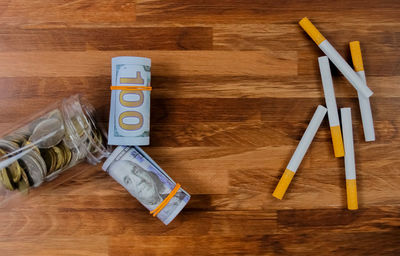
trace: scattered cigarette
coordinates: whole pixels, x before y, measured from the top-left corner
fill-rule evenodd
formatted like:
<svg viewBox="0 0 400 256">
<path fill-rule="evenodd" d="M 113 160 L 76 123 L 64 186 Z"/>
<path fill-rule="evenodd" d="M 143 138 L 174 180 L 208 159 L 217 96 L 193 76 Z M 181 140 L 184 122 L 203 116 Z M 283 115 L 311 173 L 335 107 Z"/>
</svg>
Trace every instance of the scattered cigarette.
<svg viewBox="0 0 400 256">
<path fill-rule="evenodd" d="M 310 21 L 306 16 L 299 23 L 300 25 L 319 47 L 329 58 L 352 85 L 355 89 L 361 93 L 366 97 L 370 97 L 373 93 L 367 86 L 365 83 L 356 73 L 343 58 L 335 49 L 325 38 Z"/>
<path fill-rule="evenodd" d="M 327 110 L 324 106 L 319 105 L 316 110 L 309 124 L 298 145 L 277 186 L 274 192 L 273 191 L 273 196 L 281 200 L 283 197 L 290 183 L 306 153 L 325 115 Z"/>
<path fill-rule="evenodd" d="M 338 113 L 332 79 L 329 63 L 328 57 L 324 56 L 318 58 L 319 65 L 323 87 L 325 98 L 326 105 L 328 110 L 328 115 L 331 134 L 334 152 L 335 157 L 344 157 L 344 152 L 343 143 Z"/>
<path fill-rule="evenodd" d="M 362 94 L 358 93 L 359 104 L 360 108 L 363 127 L 365 141 L 375 141 L 375 134 L 372 113 L 369 99 Z M 359 76 L 364 82 L 366 85 L 366 78 L 363 63 L 359 41 L 350 42 L 350 47 L 353 64 L 355 70 Z"/>
<path fill-rule="evenodd" d="M 355 160 L 354 155 L 353 134 L 352 127 L 351 108 L 341 108 L 341 113 L 343 132 L 345 155 L 344 159 L 345 161 L 346 190 L 347 192 L 347 206 L 349 210 L 357 210 L 358 207 L 356 179 Z"/>
</svg>

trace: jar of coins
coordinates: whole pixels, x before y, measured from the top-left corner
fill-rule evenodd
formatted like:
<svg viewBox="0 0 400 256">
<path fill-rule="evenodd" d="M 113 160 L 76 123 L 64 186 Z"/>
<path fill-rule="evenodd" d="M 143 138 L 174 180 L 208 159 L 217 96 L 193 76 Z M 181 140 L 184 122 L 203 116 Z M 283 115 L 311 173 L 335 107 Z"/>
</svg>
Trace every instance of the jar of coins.
<svg viewBox="0 0 400 256">
<path fill-rule="evenodd" d="M 62 172 L 83 160 L 87 160 L 90 164 L 97 164 L 104 158 L 109 156 L 110 152 L 110 148 L 106 146 L 106 138 L 102 128 L 100 129 L 94 118 L 94 108 L 78 95 L 74 95 L 61 101 L 42 111 L 33 117 L 30 122 L 23 126 L 14 130 L 10 133 L 0 139 L 0 182 L 5 189 L 12 190 L 26 191 L 31 187 L 36 187 L 54 178 Z"/>
</svg>

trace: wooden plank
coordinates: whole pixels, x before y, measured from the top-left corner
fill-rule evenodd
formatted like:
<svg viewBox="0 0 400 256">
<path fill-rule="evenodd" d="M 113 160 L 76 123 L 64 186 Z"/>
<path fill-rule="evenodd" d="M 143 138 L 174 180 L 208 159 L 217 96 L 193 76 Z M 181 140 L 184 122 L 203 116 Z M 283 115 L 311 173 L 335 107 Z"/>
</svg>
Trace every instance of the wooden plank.
<svg viewBox="0 0 400 256">
<path fill-rule="evenodd" d="M 175 76 L 171 75 L 163 76 L 152 75 L 152 98 L 157 103 L 158 99 L 167 98 L 201 98 L 263 98 L 267 97 L 284 99 L 299 98 L 323 98 L 322 86 L 318 69 L 313 74 L 307 75 L 282 77 L 273 75 L 269 76 L 248 75 L 244 76 L 194 75 Z M 12 98 L 23 99 L 43 97 L 67 97 L 75 93 L 80 93 L 90 98 L 93 102 L 106 100 L 108 96 L 110 77 L 106 76 L 83 77 L 35 77 L 0 77 L 0 88 L 2 92 L 0 99 Z M 377 97 L 400 97 L 400 76 L 367 76 L 369 86 L 374 92 L 371 102 Z M 341 75 L 337 74 L 333 77 L 334 80 L 336 98 L 353 98 L 357 95 L 353 87 Z"/>
<path fill-rule="evenodd" d="M 184 212 L 173 222 L 167 227 L 156 218 L 154 218 L 142 207 L 133 208 L 105 209 L 98 208 L 74 209 L 62 207 L 55 210 L 35 210 L 37 211 L 13 209 L 13 213 L 0 213 L 1 217 L 7 219 L 7 224 L 0 224 L 3 230 L 0 240 L 21 237 L 29 237 L 33 235 L 37 237 L 50 236 L 116 236 L 125 234 L 136 235 L 161 235 L 165 237 L 175 234 L 178 227 L 181 236 L 190 235 L 195 231 L 198 235 L 239 233 L 246 234 L 264 234 L 267 229 L 271 231 L 276 229 L 276 213 L 250 212 L 226 212 L 188 211 Z M 142 225 L 145 221 L 148 225 Z"/>
<path fill-rule="evenodd" d="M 60 52 L 53 51 L 37 53 L 33 52 L 0 52 L 0 61 L 1 65 L 0 74 L 1 77 L 17 77 L 42 76 L 59 77 L 72 76 L 76 77 L 89 76 L 110 75 L 111 58 L 117 56 L 145 56 L 151 58 L 153 63 L 152 68 L 152 75 L 181 75 L 190 73 L 196 75 L 267 75 L 284 76 L 297 74 L 297 54 L 291 51 L 277 52 L 262 51 L 242 52 L 210 51 L 99 51 L 77 52 Z M 287 67 L 282 70 L 282 66 Z"/>
<path fill-rule="evenodd" d="M 148 253 L 155 255 L 175 255 L 182 252 L 182 243 L 185 243 L 185 251 L 192 255 L 200 255 L 212 253 L 214 255 L 238 254 L 251 255 L 294 255 L 315 254 L 315 252 L 323 252 L 327 254 L 346 255 L 351 251 L 355 251 L 364 254 L 397 255 L 400 251 L 399 245 L 395 242 L 399 237 L 397 230 L 387 232 L 378 232 L 358 233 L 354 232 L 334 233 L 326 232 L 322 233 L 314 232 L 305 232 L 271 235 L 263 235 L 245 236 L 235 235 L 225 236 L 221 235 L 205 236 L 197 236 L 187 237 L 176 235 L 165 238 L 158 236 L 147 236 L 143 237 L 125 236 L 114 237 L 110 242 L 110 255 L 148 255 Z M 169 244 L 167 251 L 164 244 Z"/>
<path fill-rule="evenodd" d="M 344 1 L 327 3 L 322 0 L 310 2 L 306 1 L 289 1 L 284 4 L 277 2 L 267 2 L 260 0 L 254 1 L 250 4 L 246 1 L 222 0 L 224 1 L 201 0 L 169 1 L 168 3 L 158 0 L 139 0 L 137 3 L 137 22 L 149 23 L 149 22 L 172 23 L 209 23 L 213 24 L 218 23 L 254 23 L 279 22 L 291 20 L 295 17 L 296 21 L 307 15 L 318 20 L 329 22 L 334 22 L 339 20 L 343 23 L 356 20 L 362 22 L 374 20 L 378 17 L 382 23 L 389 22 L 398 22 L 398 4 L 388 0 L 384 1 L 370 1 L 366 4 L 365 2 L 360 0 L 354 1 L 349 5 Z M 371 9 L 376 10 L 371 13 Z M 384 11 L 385 15 L 381 15 Z"/>
<path fill-rule="evenodd" d="M 367 77 L 367 84 L 368 82 L 368 76 L 377 76 L 386 77 L 395 76 L 397 73 L 396 68 L 399 64 L 398 60 L 400 55 L 395 49 L 388 49 L 384 47 L 371 47 L 362 45 L 368 45 L 365 40 L 359 42 L 362 48 L 363 60 L 365 59 L 365 70 Z M 319 71 L 317 58 L 324 55 L 322 51 L 321 52 L 317 46 L 313 47 L 306 47 L 298 51 L 299 57 L 299 75 L 308 75 L 313 74 L 317 71 Z M 347 61 L 351 66 L 352 64 L 348 41 L 342 44 L 338 44 L 331 42 L 336 49 Z M 339 71 L 331 64 L 332 70 L 333 75 L 339 74 Z M 360 40 L 360 38 L 351 37 L 351 39 L 348 36 L 350 42 L 350 40 Z"/>
<path fill-rule="evenodd" d="M 102 51 L 135 50 L 212 50 L 212 29 L 209 27 L 150 27 L 116 28 L 68 28 L 46 29 L 21 29 L 17 27 L 4 27 L 0 29 L 0 52 L 27 51 L 93 51 L 97 50 Z"/>
<path fill-rule="evenodd" d="M 102 256 L 108 256 L 108 238 L 105 236 L 89 236 L 73 237 L 66 235 L 68 236 L 50 236 L 46 237 L 40 236 L 10 237 L 1 237 L 0 240 L 1 253 L 5 256 L 12 255 L 34 255 L 51 256 L 55 255 L 64 256 L 83 256 L 87 255 Z"/>
<path fill-rule="evenodd" d="M 9 240 L 21 237 L 29 237 L 33 233 L 36 237 L 49 236 L 70 236 L 83 237 L 88 235 L 101 237 L 107 235 L 115 236 L 126 235 L 160 236 L 165 237 L 174 236 L 178 227 L 180 231 L 180 236 L 191 236 L 194 230 L 197 235 L 215 235 L 228 236 L 232 234 L 243 236 L 278 234 L 285 234 L 296 231 L 306 232 L 316 228 L 322 233 L 330 231 L 339 233 L 346 232 L 366 231 L 371 232 L 388 232 L 398 230 L 399 207 L 376 207 L 372 209 L 364 209 L 357 212 L 350 212 L 346 210 L 336 209 L 325 210 L 321 209 L 289 211 L 285 210 L 278 211 L 277 214 L 271 211 L 193 211 L 189 210 L 185 211 L 168 228 L 141 209 L 135 208 L 103 209 L 98 207 L 91 209 L 73 209 L 60 207 L 55 211 L 51 209 L 47 211 L 40 210 L 30 211 L 15 209 L 13 213 L 0 215 L 7 219 L 12 226 L 1 226 L 6 228 L 0 241 Z M 139 225 L 144 221 L 152 219 L 145 226 Z M 303 212 L 306 218 L 300 220 Z M 342 218 L 334 218 L 335 214 Z"/>
<path fill-rule="evenodd" d="M 366 231 L 381 231 L 398 230 L 399 221 L 398 220 L 400 212 L 398 207 L 375 207 L 377 208 L 362 209 L 359 211 L 349 211 L 346 209 L 333 209 L 287 210 L 283 209 L 277 211 L 278 217 L 278 224 L 281 229 L 286 227 L 288 230 L 310 229 L 329 230 L 333 231 L 340 230 L 355 231 L 353 230 Z"/>
<path fill-rule="evenodd" d="M 296 145 L 301 137 L 301 133 L 305 131 L 307 123 L 305 122 L 294 124 L 290 124 L 279 122 L 256 122 L 248 121 L 243 123 L 233 122 L 214 122 L 202 123 L 180 124 L 152 124 L 151 129 L 151 145 L 157 147 L 180 147 L 184 146 L 189 147 L 203 147 L 212 146 L 217 147 L 225 146 L 260 147 L 271 146 Z M 374 123 L 377 140 L 382 143 L 391 143 L 398 142 L 400 138 L 397 134 L 397 128 L 398 122 L 384 121 L 375 121 Z M 364 143 L 364 136 L 361 121 L 358 120 L 353 123 L 354 140 L 360 144 Z M 331 135 L 325 120 L 324 124 L 318 132 L 316 140 L 331 144 Z M 353 119 L 359 119 L 359 114 L 354 113 Z"/>
<path fill-rule="evenodd" d="M 111 0 L 113 1 L 103 0 L 73 1 L 57 0 L 35 0 L 31 1 L 17 0 L 10 0 L 0 3 L 0 24 L 30 26 L 40 24 L 50 24 L 54 26 L 63 27 L 73 24 L 82 23 L 87 23 L 91 24 L 100 23 L 110 23 L 135 22 L 135 5 L 133 1 L 125 0 Z"/>
<path fill-rule="evenodd" d="M 233 50 L 262 50 L 266 49 L 279 50 L 285 49 L 290 50 L 297 50 L 299 53 L 299 75 L 306 75 L 318 74 L 319 68 L 317 58 L 325 54 L 322 52 L 302 29 L 298 24 L 288 23 L 244 24 L 234 24 L 214 25 L 214 49 Z M 397 26 L 392 23 L 382 24 L 377 22 L 353 23 L 342 23 L 338 26 L 337 22 L 328 22 L 318 22 L 318 27 L 321 32 L 342 55 L 352 65 L 349 47 L 349 41 L 359 40 L 361 44 L 364 64 L 367 76 L 392 76 L 396 74 L 396 68 L 399 64 L 398 60 L 400 56 L 397 48 L 392 46 L 400 39 Z M 340 72 L 333 68 L 334 75 Z"/>
</svg>

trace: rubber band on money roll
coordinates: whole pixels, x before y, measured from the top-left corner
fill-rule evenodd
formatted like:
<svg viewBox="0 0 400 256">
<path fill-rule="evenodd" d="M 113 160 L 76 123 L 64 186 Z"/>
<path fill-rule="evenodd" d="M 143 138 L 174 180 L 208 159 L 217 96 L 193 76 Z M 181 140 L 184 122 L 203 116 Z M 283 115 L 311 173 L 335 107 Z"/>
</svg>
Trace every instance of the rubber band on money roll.
<svg viewBox="0 0 400 256">
<path fill-rule="evenodd" d="M 110 86 L 110 89 L 113 90 L 138 90 L 151 91 L 152 89 L 152 87 L 144 86 Z"/>
<path fill-rule="evenodd" d="M 157 206 L 154 210 L 150 211 L 150 214 L 153 214 L 153 217 L 156 217 L 159 212 L 164 208 L 175 195 L 177 193 L 181 186 L 180 184 L 176 184 L 175 188 L 171 191 L 169 195 Z"/>
</svg>

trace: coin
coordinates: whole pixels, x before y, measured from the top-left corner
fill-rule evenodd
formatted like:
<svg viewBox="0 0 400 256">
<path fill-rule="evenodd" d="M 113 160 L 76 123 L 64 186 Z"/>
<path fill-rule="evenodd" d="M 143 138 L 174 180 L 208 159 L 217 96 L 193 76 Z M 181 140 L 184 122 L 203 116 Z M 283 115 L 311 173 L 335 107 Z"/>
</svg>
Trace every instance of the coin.
<svg viewBox="0 0 400 256">
<path fill-rule="evenodd" d="M 4 168 L 0 170 L 1 173 L 0 177 L 2 178 L 0 178 L 5 187 L 10 190 L 14 190 L 14 188 L 11 182 L 9 173 L 8 172 L 6 168 Z"/>
<path fill-rule="evenodd" d="M 16 161 L 11 165 L 18 164 L 16 168 L 20 167 L 23 169 L 16 171 L 21 173 L 22 179 L 24 178 L 22 171 L 25 170 L 25 174 L 28 174 L 28 179 L 31 178 L 33 186 L 34 185 L 42 184 L 41 183 L 46 172 L 46 166 L 42 158 L 35 151 L 31 151 L 19 158 L 20 162 Z M 10 152 L 14 152 L 19 150 L 18 145 L 12 142 L 4 140 L 0 140 L 0 148 Z M 11 177 L 11 175 L 8 176 Z"/>
<path fill-rule="evenodd" d="M 75 138 L 71 133 L 71 129 L 66 126 L 65 132 L 65 136 L 63 140 L 66 145 L 70 148 L 76 147 L 75 146 Z"/>
<path fill-rule="evenodd" d="M 31 133 L 28 126 L 26 126 L 21 128 L 20 128 L 16 131 L 13 133 L 18 134 L 24 136 L 25 139 L 28 139 L 31 134 Z"/>
<path fill-rule="evenodd" d="M 21 180 L 22 180 L 29 185 L 30 184 L 28 176 L 23 168 L 21 166 L 21 171 L 22 175 L 21 176 Z"/>
<path fill-rule="evenodd" d="M 72 148 L 71 151 L 71 156 L 70 165 L 73 165 L 80 161 L 79 156 L 79 152 L 77 148 Z"/>
<path fill-rule="evenodd" d="M 14 142 L 2 139 L 0 139 L 0 148 L 5 150 L 8 153 L 14 152 L 18 150 L 19 148 L 18 144 L 17 144 Z"/>
<path fill-rule="evenodd" d="M 5 169 L 8 169 L 10 172 L 12 179 L 13 182 L 16 183 L 20 180 L 22 175 L 21 170 L 22 170 L 17 161 L 14 162 Z"/>
<path fill-rule="evenodd" d="M 54 155 L 52 151 L 52 149 L 43 149 L 42 151 L 41 149 L 41 154 L 45 163 L 47 170 L 47 174 L 51 173 L 53 170 L 53 169 L 55 166 L 56 157 Z"/>
<path fill-rule="evenodd" d="M 81 124 L 79 120 L 78 120 L 76 116 L 75 118 L 71 119 L 73 126 L 75 130 L 79 137 L 82 137 L 84 134 L 84 129 Z"/>
<path fill-rule="evenodd" d="M 51 117 L 53 118 L 46 119 L 38 123 L 29 139 L 31 142 L 36 144 L 40 148 L 50 148 L 56 145 L 61 141 L 64 136 L 65 132 L 64 131 L 64 127 L 62 121 L 57 118 Z"/>
<path fill-rule="evenodd" d="M 27 192 L 27 191 L 29 187 L 29 182 L 25 182 L 27 181 L 21 179 L 17 184 L 17 187 L 20 192 Z"/>
<path fill-rule="evenodd" d="M 64 164 L 64 160 L 63 153 L 59 147 L 56 146 L 52 148 L 52 149 L 56 156 L 56 163 L 55 170 L 56 170 L 60 169 L 63 165 Z"/>
<path fill-rule="evenodd" d="M 21 164 L 26 173 L 32 182 L 32 185 L 36 187 L 40 185 L 43 181 L 44 177 L 43 176 L 43 172 L 41 164 L 31 155 L 30 154 L 26 154 L 19 160 L 21 160 Z"/>
<path fill-rule="evenodd" d="M 19 145 L 21 145 L 26 142 L 26 138 L 22 134 L 14 133 L 9 135 L 8 135 L 4 137 L 4 139 L 15 143 Z"/>
<path fill-rule="evenodd" d="M 33 149 L 36 153 L 40 154 L 40 150 L 33 144 L 28 140 L 21 146 L 23 147 L 32 148 L 32 151 Z"/>
<path fill-rule="evenodd" d="M 30 155 L 40 164 L 43 176 L 44 177 L 45 177 L 47 172 L 47 168 L 45 163 L 40 153 L 38 153 L 35 151 L 30 151 L 28 154 Z"/>
<path fill-rule="evenodd" d="M 15 161 L 5 168 L 9 170 L 9 173 L 13 182 L 16 183 L 21 179 L 21 168 L 18 163 L 18 161 Z M 7 152 L 0 148 L 0 157 L 4 156 L 8 153 Z M 12 149 L 15 149 L 14 148 L 11 143 L 13 142 L 10 142 L 8 146 L 11 146 L 6 148 Z M 3 147 L 4 149 L 4 144 Z M 15 150 L 11 150 L 13 151 Z"/>
<path fill-rule="evenodd" d="M 57 146 L 62 150 L 63 154 L 64 162 L 63 167 L 68 165 L 71 159 L 71 152 L 69 148 L 68 148 L 64 142 L 62 142 Z"/>
</svg>

